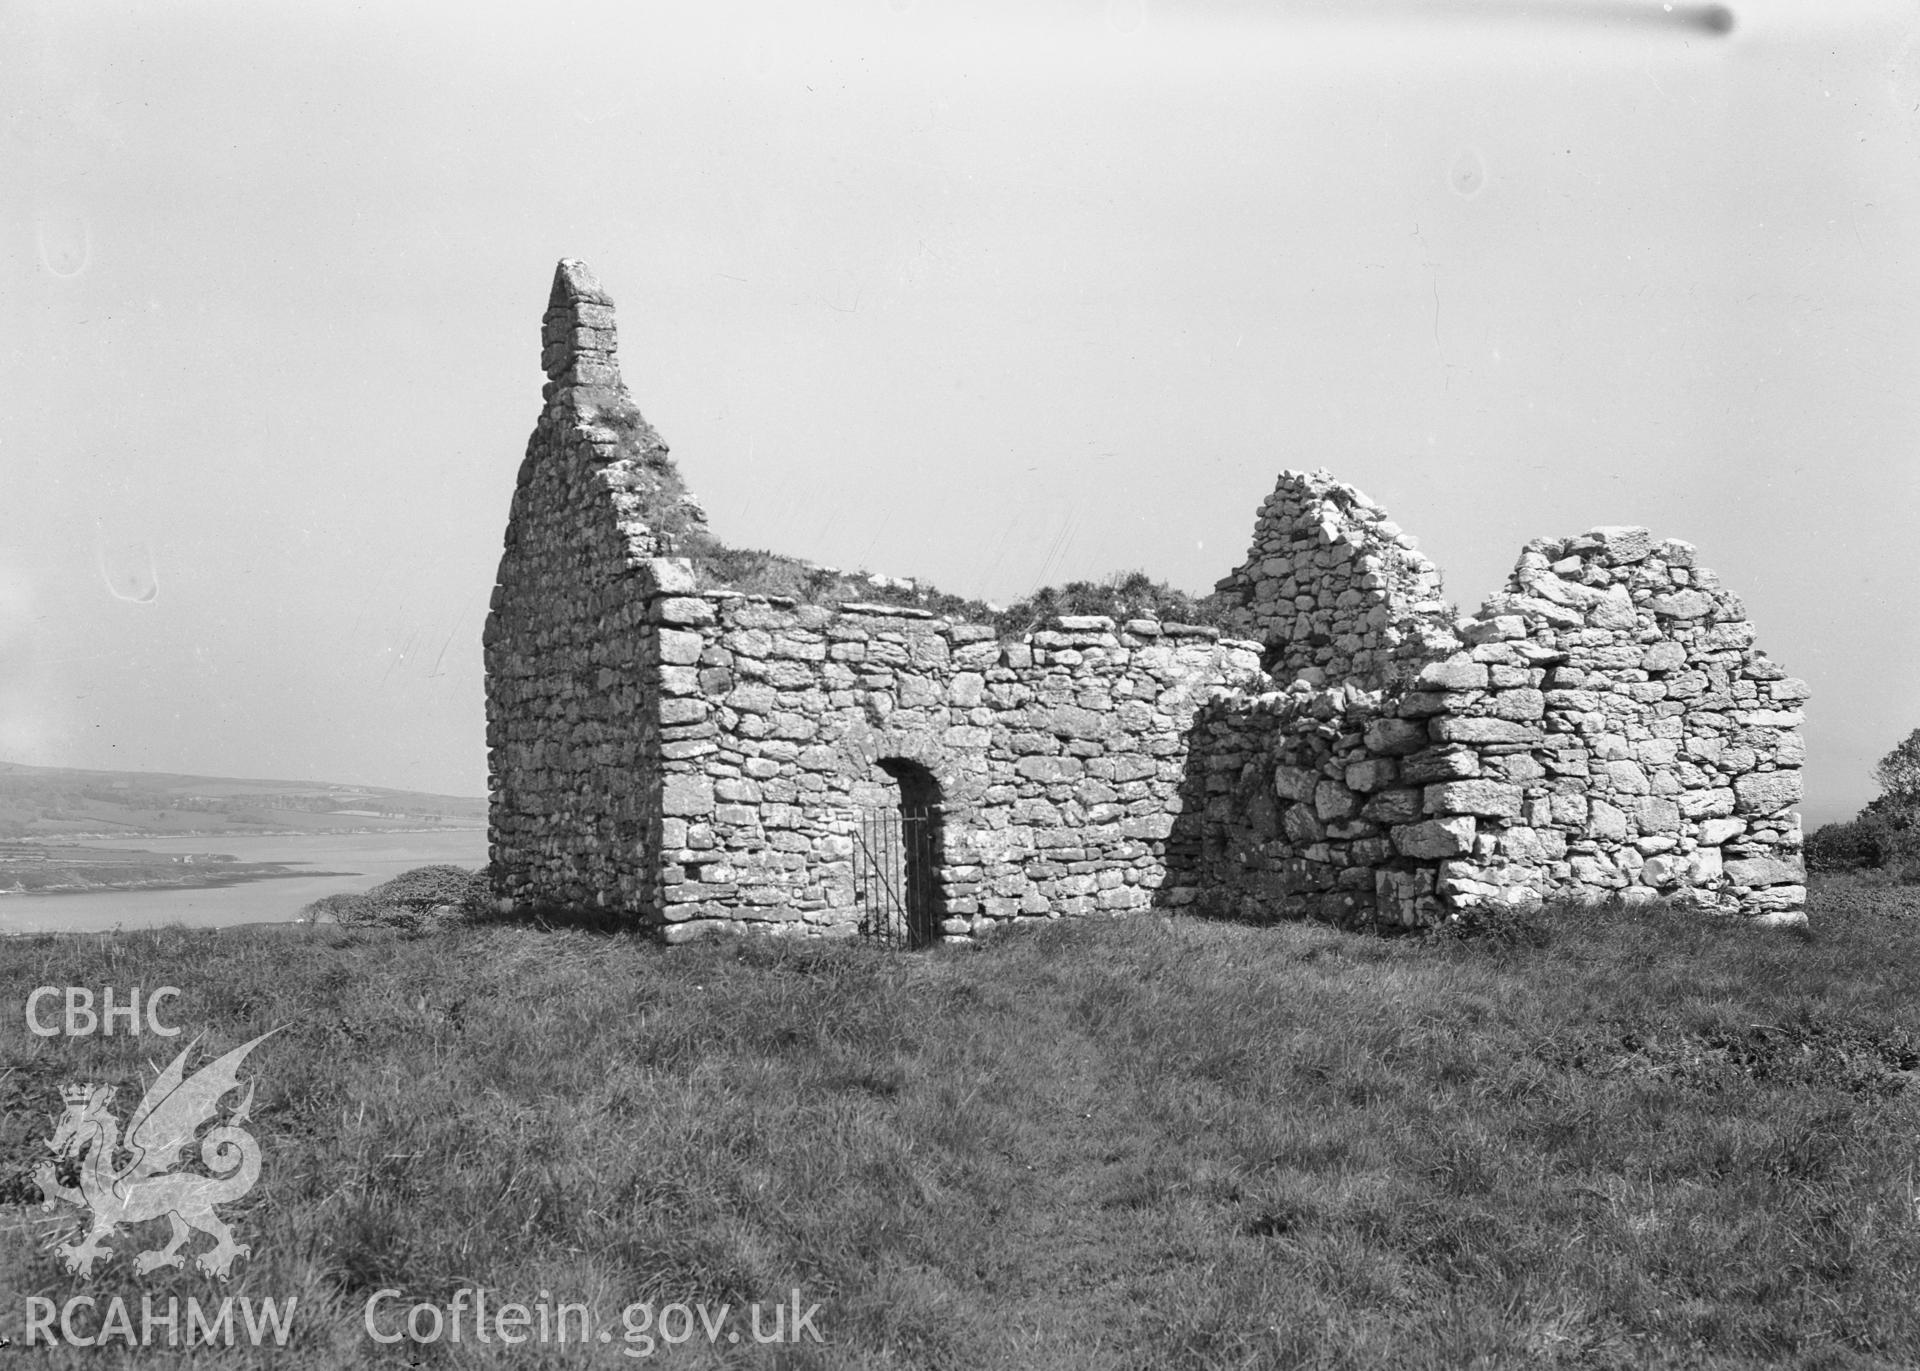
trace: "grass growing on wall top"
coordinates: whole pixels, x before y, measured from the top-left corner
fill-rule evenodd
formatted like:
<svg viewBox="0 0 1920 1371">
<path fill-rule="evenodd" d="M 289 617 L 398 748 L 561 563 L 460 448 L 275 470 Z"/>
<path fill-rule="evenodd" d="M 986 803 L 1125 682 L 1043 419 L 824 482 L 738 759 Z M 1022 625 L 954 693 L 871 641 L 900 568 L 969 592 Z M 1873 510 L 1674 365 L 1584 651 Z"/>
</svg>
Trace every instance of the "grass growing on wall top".
<svg viewBox="0 0 1920 1371">
<path fill-rule="evenodd" d="M 996 622 L 1004 631 L 1025 632 L 1042 626 L 1053 616 L 1105 615 L 1120 622 L 1137 617 L 1191 625 L 1220 626 L 1225 610 L 1215 596 L 1193 597 L 1138 570 L 1116 574 L 1101 582 L 1073 581 L 1061 587 L 1043 587 L 1001 612 Z"/>
<path fill-rule="evenodd" d="M 1006 607 L 959 597 L 918 582 L 823 567 L 769 551 L 728 548 L 701 532 L 681 543 L 703 585 L 785 597 L 816 604 L 871 603 L 897 605 L 924 610 L 957 622 L 992 625 L 1002 637 L 1015 638 L 1045 628 L 1058 616 L 1106 615 L 1119 624 L 1136 617 L 1190 625 L 1218 625 L 1222 612 L 1212 598 L 1196 599 L 1141 572 L 1118 573 L 1101 582 L 1077 581 L 1058 587 L 1046 586 Z"/>
<path fill-rule="evenodd" d="M 1920 1363 L 1920 1220 L 1913 1178 L 1920 1093 L 1909 1083 L 1920 990 L 1920 908 L 1912 891 L 1815 886 L 1810 936 L 1785 935 L 1666 912 L 1552 916 L 1529 936 L 1389 941 L 1307 925 L 1256 928 L 1156 917 L 1051 925 L 986 945 L 907 956 L 851 944 L 715 943 L 678 948 L 499 924 L 441 931 L 164 932 L 0 942 L 5 984 L 180 985 L 172 1016 L 216 1050 L 285 1024 L 250 1060 L 266 1169 L 252 1195 L 226 1213 L 255 1254 L 237 1265 L 234 1292 L 300 1297 L 295 1343 L 276 1364 L 389 1365 L 360 1329 L 365 1299 L 382 1287 L 443 1306 L 455 1289 L 481 1284 L 493 1300 L 579 1299 L 615 1334 L 626 1303 L 818 1301 L 825 1346 L 788 1349 L 788 1367 L 1880 1367 Z M 66 1080 L 118 1081 L 123 1117 L 157 1045 L 129 1037 L 43 1040 L 13 1033 L 0 1063 L 0 1189 L 16 1200 Z M 63 1298 L 75 1285 L 40 1248 L 48 1220 L 19 1204 L 0 1209 L 0 1287 Z M 165 1236 L 154 1223 L 86 1288 L 96 1298 L 207 1294 L 204 1277 L 130 1274 L 125 1256 Z M 581 1362 L 471 1343 L 425 1349 L 434 1365 L 626 1364 L 602 1348 Z M 768 1350 L 692 1342 L 661 1359 L 672 1365 L 773 1366 Z M 66 1349 L 36 1365 L 111 1365 L 91 1349 Z M 19 1301 L 0 1303 L 0 1336 L 21 1337 Z"/>
<path fill-rule="evenodd" d="M 955 595 L 910 579 L 825 567 L 790 554 L 729 546 L 713 535 L 663 442 L 625 391 L 583 386 L 574 401 L 584 419 L 617 435 L 619 456 L 639 462 L 646 471 L 644 520 L 664 544 L 663 554 L 689 558 L 702 587 L 730 589 L 818 604 L 879 603 L 921 609 L 960 622 L 991 624 L 1004 636 L 1015 636 L 1045 627 L 1048 620 L 1059 615 L 1106 615 L 1118 621 L 1141 617 L 1185 624 L 1216 626 L 1224 613 L 1214 596 L 1192 597 L 1139 571 L 1116 573 L 1102 581 L 1077 581 L 1040 588 L 1008 607 Z"/>
</svg>

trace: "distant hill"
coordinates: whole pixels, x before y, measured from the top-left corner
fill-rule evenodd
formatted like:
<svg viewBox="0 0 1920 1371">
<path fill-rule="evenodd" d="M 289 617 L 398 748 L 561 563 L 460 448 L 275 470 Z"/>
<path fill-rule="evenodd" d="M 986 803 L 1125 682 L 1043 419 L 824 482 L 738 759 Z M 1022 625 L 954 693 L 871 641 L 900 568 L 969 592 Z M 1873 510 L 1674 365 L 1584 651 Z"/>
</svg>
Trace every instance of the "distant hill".
<svg viewBox="0 0 1920 1371">
<path fill-rule="evenodd" d="M 365 832 L 484 826 L 487 799 L 325 783 L 226 778 L 139 771 L 112 771 L 38 767 L 0 761 L 0 839 L 82 835 L 125 835 Z"/>
</svg>

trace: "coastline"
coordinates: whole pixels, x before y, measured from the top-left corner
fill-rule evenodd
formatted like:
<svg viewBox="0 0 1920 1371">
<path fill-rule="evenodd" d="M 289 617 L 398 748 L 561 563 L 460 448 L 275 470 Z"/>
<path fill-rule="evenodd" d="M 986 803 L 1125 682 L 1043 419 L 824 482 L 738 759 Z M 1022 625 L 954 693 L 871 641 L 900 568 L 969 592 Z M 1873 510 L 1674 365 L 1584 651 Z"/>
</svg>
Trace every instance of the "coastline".
<svg viewBox="0 0 1920 1371">
<path fill-rule="evenodd" d="M 257 882 L 298 878 L 354 878 L 359 872 L 309 867 L 304 864 L 273 861 L 247 861 L 217 850 L 174 855 L 130 844 L 145 840 L 205 839 L 212 846 L 240 835 L 249 838 L 310 837 L 308 830 L 282 830 L 236 835 L 230 832 L 192 832 L 35 835 L 0 843 L 0 904 L 10 897 L 59 896 L 185 890 L 207 890 Z M 328 837 L 427 833 L 484 832 L 481 825 L 435 825 L 427 827 L 337 830 Z"/>
<path fill-rule="evenodd" d="M 471 871 L 488 863 L 487 833 L 477 828 L 359 835 L 228 835 L 218 838 L 172 836 L 112 840 L 92 848 L 65 841 L 32 847 L 10 844 L 18 864 L 13 870 L 0 862 L 0 885 L 67 885 L 60 891 L 25 890 L 0 899 L 0 932 L 69 932 L 179 925 L 194 927 L 290 922 L 303 916 L 309 905 L 328 896 L 358 893 L 416 868 L 450 864 Z M 213 860 L 216 851 L 229 860 Z"/>
<path fill-rule="evenodd" d="M 16 887 L 0 888 L 0 901 L 17 896 L 49 896 L 177 890 L 212 889 L 269 880 L 303 877 L 352 878 L 360 873 L 350 871 L 298 870 L 279 864 L 257 864 L 275 868 L 270 870 L 207 869 L 204 873 L 178 879 L 161 877 L 137 878 L 125 881 L 77 881 L 44 885 L 32 888 Z"/>
<path fill-rule="evenodd" d="M 67 842 L 95 842 L 144 839 L 221 838 L 369 836 L 396 834 L 482 832 L 488 829 L 487 823 L 444 824 L 313 829 L 288 828 L 208 829 L 148 829 L 113 831 L 86 831 L 28 835 L 0 841 L 39 845 L 57 844 Z"/>
</svg>

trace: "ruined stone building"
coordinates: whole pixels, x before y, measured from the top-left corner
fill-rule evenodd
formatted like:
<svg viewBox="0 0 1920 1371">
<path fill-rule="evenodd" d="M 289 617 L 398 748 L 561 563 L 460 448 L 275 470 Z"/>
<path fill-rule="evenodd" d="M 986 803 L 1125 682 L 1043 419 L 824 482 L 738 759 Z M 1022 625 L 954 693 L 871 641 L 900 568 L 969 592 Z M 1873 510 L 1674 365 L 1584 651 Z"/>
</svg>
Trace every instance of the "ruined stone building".
<svg viewBox="0 0 1920 1371">
<path fill-rule="evenodd" d="M 558 267 L 543 328 L 544 405 L 518 476 L 485 637 L 495 894 L 517 906 L 602 912 L 676 941 L 725 928 L 831 935 L 888 929 L 916 943 L 1031 918 L 1178 908 L 1257 920 L 1311 915 L 1365 928 L 1426 926 L 1482 902 L 1669 897 L 1777 923 L 1805 917 L 1798 814 L 1805 686 L 1768 661 L 1741 604 L 1683 543 L 1624 526 L 1527 544 L 1505 590 L 1468 617 L 1439 599 L 1439 574 L 1374 503 L 1324 473 L 1283 472 L 1257 516 L 1247 560 L 1218 586 L 1228 631 L 1139 619 L 1062 618 L 1018 638 L 900 604 L 808 602 L 709 584 L 684 553 L 703 517 L 620 381 L 611 303 L 577 261 Z"/>
</svg>

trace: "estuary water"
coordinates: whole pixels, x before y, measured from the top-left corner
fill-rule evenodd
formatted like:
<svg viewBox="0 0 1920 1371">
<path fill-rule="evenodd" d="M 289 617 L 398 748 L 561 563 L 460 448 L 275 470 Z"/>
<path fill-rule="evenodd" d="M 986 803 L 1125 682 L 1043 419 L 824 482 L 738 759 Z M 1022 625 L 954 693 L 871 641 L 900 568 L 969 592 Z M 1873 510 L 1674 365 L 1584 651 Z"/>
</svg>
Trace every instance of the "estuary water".
<svg viewBox="0 0 1920 1371">
<path fill-rule="evenodd" d="M 303 874 L 210 888 L 36 895 L 0 895 L 0 934 L 48 931 L 94 931 L 179 924 L 198 928 L 296 920 L 302 907 L 326 894 L 364 891 L 412 868 L 443 863 L 473 869 L 487 861 L 487 831 L 476 828 L 378 834 L 159 836 L 98 840 L 84 845 L 168 853 L 226 853 L 243 861 L 284 863 L 297 871 L 351 873 L 339 875 Z"/>
</svg>

